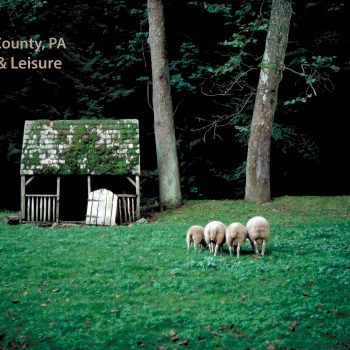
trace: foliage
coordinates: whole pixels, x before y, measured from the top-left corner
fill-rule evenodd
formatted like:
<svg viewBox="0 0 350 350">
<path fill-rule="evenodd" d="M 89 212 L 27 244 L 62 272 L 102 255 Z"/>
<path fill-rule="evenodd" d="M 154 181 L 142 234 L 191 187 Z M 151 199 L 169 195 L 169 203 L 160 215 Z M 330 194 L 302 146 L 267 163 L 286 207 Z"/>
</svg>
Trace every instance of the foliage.
<svg viewBox="0 0 350 350">
<path fill-rule="evenodd" d="M 6 173 L 8 188 L 18 188 L 23 124 L 27 119 L 69 119 L 136 118 L 140 120 L 142 170 L 148 170 L 156 168 L 150 86 L 150 60 L 147 39 L 148 33 L 146 3 L 134 0 L 98 0 L 92 3 L 84 1 L 1 0 L 0 5 L 0 27 L 2 39 L 34 39 L 47 40 L 49 36 L 64 37 L 67 50 L 45 50 L 37 54 L 37 58 L 62 60 L 64 69 L 60 71 L 36 71 L 24 70 L 20 72 L 1 70 L 1 80 L 7 83 L 0 86 L 0 101 L 2 114 L 6 120 L 2 125 L 0 140 L 0 162 Z M 236 196 L 242 189 L 241 179 L 235 180 L 246 155 L 245 147 L 267 27 L 270 1 L 203 1 L 167 0 L 165 4 L 168 56 L 171 67 L 172 93 L 179 148 L 183 189 L 188 198 L 220 198 Z M 279 96 L 281 104 L 277 107 L 273 157 L 295 156 L 296 164 L 308 157 L 310 169 L 315 165 L 315 155 L 319 149 L 324 160 L 340 140 L 341 126 L 329 136 L 318 135 L 318 128 L 306 124 L 329 125 L 329 120 L 321 121 L 319 113 L 310 113 L 309 108 L 321 110 L 326 97 L 330 101 L 328 110 L 322 118 L 334 117 L 333 109 L 340 104 L 342 88 L 338 80 L 347 74 L 348 52 L 347 32 L 342 23 L 346 23 L 347 4 L 339 0 L 330 2 L 323 0 L 308 2 L 294 2 L 294 12 L 289 45 Z M 18 59 L 36 54 L 29 51 L 0 49 L 0 57 L 14 56 Z M 17 208 L 18 200 L 11 192 L 12 202 L 4 196 L 0 199 L 0 208 Z M 152 183 L 147 185 L 150 198 L 157 196 L 157 180 L 152 176 Z M 299 152 L 298 142 L 302 139 L 301 134 L 307 135 L 308 145 L 303 141 L 303 151 Z M 286 170 L 277 165 L 275 179 L 281 179 Z M 324 175 L 330 167 L 325 161 L 322 166 Z M 329 97 L 333 90 L 333 83 L 336 89 L 335 99 Z M 280 193 L 288 192 L 287 184 Z M 343 74 L 335 74 L 338 68 Z M 324 180 L 319 192 L 324 189 Z"/>
<path fill-rule="evenodd" d="M 275 147 L 277 147 L 282 153 L 287 154 L 293 151 L 300 154 L 302 158 L 312 160 L 318 159 L 319 148 L 313 139 L 309 136 L 302 133 L 301 131 L 289 126 L 284 126 L 274 122 L 272 130 L 272 138 L 275 142 Z"/>
<path fill-rule="evenodd" d="M 191 42 L 183 42 L 179 50 L 181 58 L 176 60 L 172 60 L 169 64 L 169 68 L 171 73 L 171 84 L 175 87 L 177 91 L 196 91 L 196 86 L 190 82 L 196 80 L 201 76 L 197 71 L 198 57 L 196 60 L 196 56 L 198 56 L 199 52 L 195 45 Z M 184 79 L 183 75 L 187 73 L 187 74 L 192 74 Z"/>
<path fill-rule="evenodd" d="M 293 151 L 301 154 L 305 159 L 313 159 L 317 158 L 318 152 L 318 147 L 312 137 L 302 133 L 301 131 L 292 126 L 282 125 L 278 123 L 274 123 L 272 129 L 272 139 L 277 150 L 285 154 Z M 244 146 L 248 144 L 250 121 L 250 116 L 246 114 L 239 114 L 232 117 L 231 122 L 234 126 L 235 130 L 235 138 L 238 143 Z"/>
<path fill-rule="evenodd" d="M 239 201 L 189 201 L 183 208 L 162 213 L 154 224 L 112 227 L 62 227 L 42 228 L 29 225 L 15 226 L 0 224 L 1 238 L 0 244 L 1 254 L 0 345 L 5 349 L 24 347 L 31 349 L 55 348 L 66 349 L 78 348 L 111 349 L 120 348 L 137 349 L 142 347 L 176 349 L 187 344 L 190 349 L 233 348 L 238 349 L 299 348 L 318 349 L 322 348 L 341 349 L 349 345 L 349 293 L 350 277 L 348 267 L 349 252 L 347 244 L 350 232 L 348 217 L 350 208 L 350 197 L 284 197 L 262 206 Z M 207 251 L 186 253 L 185 232 L 191 224 L 205 224 L 210 220 L 216 219 L 228 223 L 235 221 L 246 222 L 252 215 L 266 216 L 271 224 L 271 237 L 266 256 L 254 256 L 246 244 L 240 259 L 230 257 L 226 249 L 215 258 Z"/>
<path fill-rule="evenodd" d="M 223 109 L 214 119 L 212 115 L 202 119 L 203 131 L 212 133 L 214 137 L 219 136 L 218 128 L 230 125 L 236 129 L 236 136 L 240 144 L 245 145 L 250 124 L 250 120 L 246 123 L 246 116 L 250 116 L 252 112 L 256 87 L 258 72 L 261 67 L 261 55 L 268 25 L 269 7 L 267 3 L 259 2 L 244 1 L 234 5 L 220 4 L 204 5 L 205 10 L 211 13 L 225 12 L 225 19 L 231 27 L 230 37 L 218 43 L 216 47 L 217 55 L 214 66 L 207 70 L 202 89 L 206 95 L 212 97 Z M 276 113 L 277 117 L 281 108 L 288 108 L 299 103 L 305 103 L 311 98 L 325 91 L 332 92 L 332 73 L 339 71 L 341 62 L 336 55 L 321 55 L 325 51 L 323 42 L 318 39 L 317 44 L 310 48 L 309 39 L 300 34 L 294 39 L 294 29 L 303 25 L 298 15 L 294 20 L 290 35 L 294 40 L 290 41 L 284 67 L 282 68 L 283 78 L 280 102 Z M 281 141 L 279 133 L 288 135 L 281 147 L 284 154 L 288 150 L 296 150 L 299 139 L 294 128 L 280 121 L 274 127 L 273 140 Z M 305 151 L 305 147 L 312 150 L 313 159 L 317 148 L 312 140 L 306 134 L 305 136 L 302 149 L 299 153 L 303 156 L 310 159 L 310 152 Z M 323 9 L 323 4 L 313 4 L 320 7 L 323 12 L 330 8 Z M 342 4 L 338 7 L 332 6 L 338 10 L 342 9 Z M 279 141 L 275 147 L 279 150 Z M 296 6 L 297 10 L 301 6 Z M 242 126 L 242 116 L 244 121 Z M 294 87 L 290 88 L 293 83 Z"/>
<path fill-rule="evenodd" d="M 17 40 L 19 36 L 25 39 L 33 39 L 48 40 L 48 36 L 63 37 L 68 48 L 54 51 L 48 49 L 38 53 L 38 58 L 50 58 L 61 59 L 63 63 L 63 68 L 60 72 L 47 71 L 21 72 L 26 76 L 16 88 L 7 92 L 22 102 L 27 114 L 33 113 L 33 107 L 24 103 L 26 95 L 31 96 L 36 88 L 42 91 L 52 92 L 52 96 L 45 96 L 46 100 L 42 101 L 34 99 L 36 115 L 43 116 L 48 113 L 50 117 L 69 119 L 79 116 L 81 118 L 105 118 L 116 101 L 121 101 L 132 94 L 136 87 L 131 85 L 126 73 L 142 60 L 142 55 L 129 49 L 139 45 L 139 33 L 135 33 L 134 26 L 138 27 L 140 23 L 128 21 L 131 15 L 136 17 L 140 15 L 134 11 L 135 1 L 118 1 L 118 4 L 100 0 L 88 6 L 84 1 L 68 2 L 64 5 L 45 1 L 7 1 L 1 8 L 9 23 L 3 23 L 3 29 L 7 31 L 7 38 Z M 26 56 L 27 52 L 3 52 L 3 57 L 13 53 L 17 57 Z M 117 18 L 120 26 L 111 22 L 110 16 Z"/>
</svg>

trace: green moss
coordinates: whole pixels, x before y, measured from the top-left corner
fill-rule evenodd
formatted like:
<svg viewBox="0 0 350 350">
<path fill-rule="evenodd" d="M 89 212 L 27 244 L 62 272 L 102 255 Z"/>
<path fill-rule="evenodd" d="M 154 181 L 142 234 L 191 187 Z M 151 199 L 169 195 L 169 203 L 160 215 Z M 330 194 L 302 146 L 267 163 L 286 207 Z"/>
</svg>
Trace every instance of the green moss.
<svg viewBox="0 0 350 350">
<path fill-rule="evenodd" d="M 78 126 L 74 130 L 72 142 L 69 148 L 65 151 L 64 155 L 67 170 L 69 169 L 71 173 L 90 173 L 103 174 L 108 173 L 119 174 L 118 170 L 115 165 L 115 157 L 118 147 L 108 147 L 103 143 L 99 144 L 100 138 L 95 130 L 89 126 L 88 127 L 82 126 Z"/>
<path fill-rule="evenodd" d="M 27 153 L 27 155 L 22 161 L 22 165 L 23 163 L 26 167 L 31 168 L 31 166 L 35 166 L 39 164 L 40 162 L 40 155 L 39 151 L 33 151 L 29 153 Z"/>
<path fill-rule="evenodd" d="M 139 156 L 137 152 L 139 148 L 138 124 L 127 120 L 80 120 L 76 121 L 64 120 L 51 122 L 46 120 L 38 120 L 29 125 L 26 132 L 27 140 L 34 140 L 23 145 L 22 165 L 28 170 L 33 166 L 41 165 L 41 169 L 34 169 L 34 172 L 43 174 L 54 173 L 66 175 L 73 174 L 113 174 L 118 175 L 130 173 L 136 168 L 138 164 Z M 51 126 L 55 133 L 50 135 L 51 139 L 52 147 L 57 153 L 57 160 L 64 160 L 64 164 L 47 165 L 45 166 L 40 164 L 40 155 L 45 154 L 47 147 L 44 140 L 41 139 L 41 133 L 45 125 Z M 105 139 L 106 135 L 105 131 L 114 131 L 112 143 L 107 144 Z M 133 143 L 133 147 L 129 148 L 129 143 Z M 119 149 L 127 151 L 118 153 Z M 114 134 L 117 130 L 118 135 Z"/>
</svg>

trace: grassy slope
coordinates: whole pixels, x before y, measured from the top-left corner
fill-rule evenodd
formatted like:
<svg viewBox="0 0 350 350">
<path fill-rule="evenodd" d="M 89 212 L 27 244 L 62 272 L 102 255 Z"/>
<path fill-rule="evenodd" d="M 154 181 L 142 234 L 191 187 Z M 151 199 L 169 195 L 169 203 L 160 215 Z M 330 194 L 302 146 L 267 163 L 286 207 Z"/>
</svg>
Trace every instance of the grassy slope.
<svg viewBox="0 0 350 350">
<path fill-rule="evenodd" d="M 21 346 L 40 349 L 135 349 L 141 348 L 174 349 L 185 347 L 192 349 L 212 349 L 216 347 L 230 349 L 350 349 L 350 246 L 350 197 L 283 197 L 261 206 L 238 201 L 191 201 L 180 209 L 160 214 L 156 223 L 113 228 L 91 227 L 57 228 L 40 228 L 28 225 L 14 226 L 0 224 L 0 342 L 3 348 Z M 210 220 L 220 220 L 227 224 L 234 221 L 245 222 L 254 215 L 264 215 L 271 222 L 271 237 L 266 256 L 260 258 L 250 253 L 247 242 L 240 260 L 230 257 L 226 251 L 215 258 L 206 251 L 187 254 L 185 239 L 186 229 L 193 224 L 205 225 Z"/>
</svg>

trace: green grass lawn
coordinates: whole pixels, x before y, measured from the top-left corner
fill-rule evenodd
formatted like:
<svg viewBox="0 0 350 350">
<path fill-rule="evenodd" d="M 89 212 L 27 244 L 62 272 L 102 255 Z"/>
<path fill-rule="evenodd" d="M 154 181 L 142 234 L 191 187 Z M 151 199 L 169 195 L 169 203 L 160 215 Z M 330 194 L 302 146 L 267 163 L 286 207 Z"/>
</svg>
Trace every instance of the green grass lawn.
<svg viewBox="0 0 350 350">
<path fill-rule="evenodd" d="M 249 204 L 243 201 L 189 201 L 182 208 L 159 214 L 156 222 L 125 227 L 65 227 L 43 228 L 27 225 L 5 225 L 1 219 L 9 213 L 0 213 L 0 349 L 24 348 L 31 349 L 217 349 L 350 349 L 350 197 L 282 197 L 264 205 Z M 206 250 L 187 253 L 185 238 L 187 228 L 194 224 L 204 225 L 212 220 L 219 220 L 227 224 L 236 221 L 246 223 L 249 218 L 260 214 L 270 221 L 271 233 L 266 255 L 262 257 L 251 254 L 249 244 L 245 243 L 240 259 L 229 256 L 227 247 L 215 258 Z"/>
</svg>

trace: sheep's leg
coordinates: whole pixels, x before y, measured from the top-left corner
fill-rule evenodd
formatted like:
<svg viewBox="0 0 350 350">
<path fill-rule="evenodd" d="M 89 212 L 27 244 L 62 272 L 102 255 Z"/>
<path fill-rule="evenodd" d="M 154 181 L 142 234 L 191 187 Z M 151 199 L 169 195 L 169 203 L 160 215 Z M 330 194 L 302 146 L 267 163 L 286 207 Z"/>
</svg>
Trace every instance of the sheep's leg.
<svg viewBox="0 0 350 350">
<path fill-rule="evenodd" d="M 219 245 L 217 244 L 215 245 L 215 249 L 214 256 L 218 255 L 217 254 L 217 252 L 219 248 Z"/>
<path fill-rule="evenodd" d="M 229 252 L 231 256 L 232 254 L 232 247 L 233 246 L 229 245 Z"/>
<path fill-rule="evenodd" d="M 240 243 L 238 243 L 237 248 L 237 258 L 241 257 L 240 256 Z"/>
<path fill-rule="evenodd" d="M 266 243 L 265 238 L 262 243 L 262 248 L 261 255 L 264 255 L 265 251 L 265 249 Z"/>
<path fill-rule="evenodd" d="M 254 240 L 253 239 L 254 250 L 255 254 L 259 254 L 257 246 L 257 242 Z"/>
<path fill-rule="evenodd" d="M 190 242 L 191 244 L 190 239 L 185 240 L 187 241 L 187 245 L 188 253 L 190 250 Z"/>
<path fill-rule="evenodd" d="M 249 240 L 249 244 L 250 244 L 252 250 L 254 251 L 254 245 L 252 241 L 253 240 L 247 239 Z"/>
</svg>

